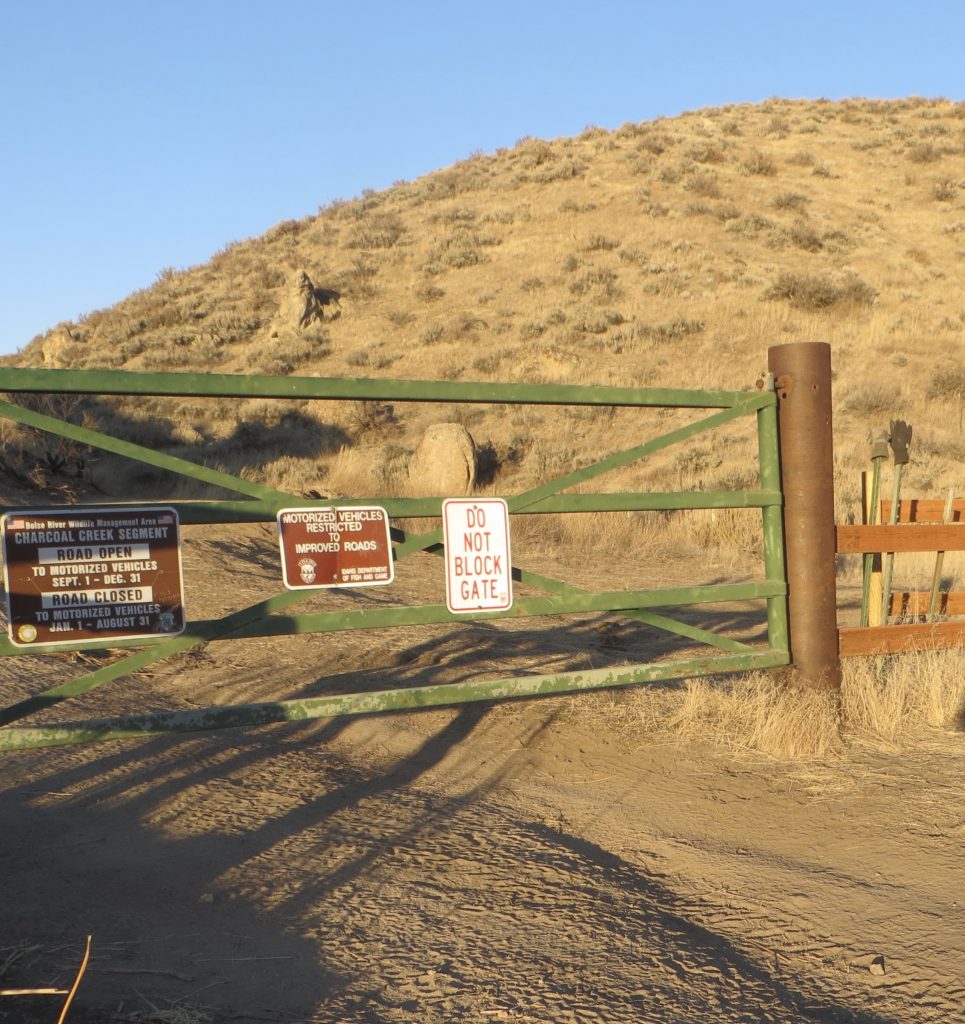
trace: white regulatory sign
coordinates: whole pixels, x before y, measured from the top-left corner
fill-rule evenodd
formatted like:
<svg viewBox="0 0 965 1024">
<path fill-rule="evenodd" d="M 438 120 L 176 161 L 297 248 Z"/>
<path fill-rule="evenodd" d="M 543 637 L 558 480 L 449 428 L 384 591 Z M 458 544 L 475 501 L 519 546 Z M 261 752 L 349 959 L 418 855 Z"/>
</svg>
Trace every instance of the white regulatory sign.
<svg viewBox="0 0 965 1024">
<path fill-rule="evenodd" d="M 507 610 L 513 606 L 508 507 L 504 499 L 448 499 L 443 502 L 443 522 L 446 559 L 446 582 L 447 608 L 454 613 Z"/>
</svg>

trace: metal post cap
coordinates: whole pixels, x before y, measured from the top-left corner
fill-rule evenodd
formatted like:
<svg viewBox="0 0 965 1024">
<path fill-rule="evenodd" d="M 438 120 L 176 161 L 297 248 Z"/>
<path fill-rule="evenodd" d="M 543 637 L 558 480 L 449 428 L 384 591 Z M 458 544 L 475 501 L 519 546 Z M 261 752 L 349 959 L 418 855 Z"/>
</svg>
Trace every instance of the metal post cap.
<svg viewBox="0 0 965 1024">
<path fill-rule="evenodd" d="M 882 430 L 872 436 L 871 447 L 871 459 L 886 459 L 889 453 L 888 440 L 888 434 L 886 430 Z"/>
</svg>

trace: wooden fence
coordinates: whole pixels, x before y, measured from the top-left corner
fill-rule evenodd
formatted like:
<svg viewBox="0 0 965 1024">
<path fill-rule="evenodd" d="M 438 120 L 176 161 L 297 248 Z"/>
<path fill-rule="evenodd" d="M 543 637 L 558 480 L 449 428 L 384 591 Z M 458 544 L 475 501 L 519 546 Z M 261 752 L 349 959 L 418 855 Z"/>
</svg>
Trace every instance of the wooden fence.
<svg viewBox="0 0 965 1024">
<path fill-rule="evenodd" d="M 935 618 L 930 621 L 913 621 L 932 618 L 933 591 L 898 591 L 891 592 L 887 604 L 888 615 L 908 621 L 891 624 L 880 622 L 863 627 L 847 627 L 839 630 L 840 655 L 844 657 L 880 653 L 903 652 L 965 645 L 965 619 L 954 621 L 953 616 L 965 616 L 965 591 L 936 592 Z M 965 550 L 965 499 L 949 503 L 940 500 L 908 499 L 899 502 L 895 524 L 882 525 L 841 525 L 836 528 L 836 549 L 840 554 L 936 553 Z M 882 500 L 880 518 L 883 522 L 892 519 L 893 502 Z"/>
</svg>

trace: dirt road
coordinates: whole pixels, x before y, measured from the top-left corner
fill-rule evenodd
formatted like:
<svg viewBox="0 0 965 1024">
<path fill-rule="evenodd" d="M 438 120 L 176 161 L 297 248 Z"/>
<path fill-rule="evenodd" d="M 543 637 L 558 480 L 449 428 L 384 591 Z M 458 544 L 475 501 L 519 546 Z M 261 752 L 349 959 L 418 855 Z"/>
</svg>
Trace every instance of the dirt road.
<svg viewBox="0 0 965 1024">
<path fill-rule="evenodd" d="M 4 987 L 70 986 L 87 936 L 93 936 L 93 956 L 68 1019 L 73 1023 L 382 1022 L 627 1022 L 949 1024 L 965 1020 L 965 795 L 963 734 L 940 734 L 910 755 L 853 750 L 841 762 L 792 766 L 734 758 L 702 747 L 662 744 L 620 731 L 622 695 L 570 698 L 59 750 L 2 755 L 0 968 Z M 633 656 L 634 637 L 596 621 L 537 634 L 531 627 L 396 634 L 377 643 L 365 636 L 213 646 L 91 696 L 93 710 L 181 706 L 316 693 L 323 686 L 461 677 L 503 657 L 554 665 L 617 656 Z M 252 548 L 212 543 L 186 552 L 186 573 L 199 572 L 217 555 L 222 576 L 199 615 L 259 594 L 266 583 Z M 0 696 L 11 700 L 78 669 L 42 658 L 0 664 Z M 63 997 L 0 997 L 0 1021 L 55 1021 Z"/>
</svg>

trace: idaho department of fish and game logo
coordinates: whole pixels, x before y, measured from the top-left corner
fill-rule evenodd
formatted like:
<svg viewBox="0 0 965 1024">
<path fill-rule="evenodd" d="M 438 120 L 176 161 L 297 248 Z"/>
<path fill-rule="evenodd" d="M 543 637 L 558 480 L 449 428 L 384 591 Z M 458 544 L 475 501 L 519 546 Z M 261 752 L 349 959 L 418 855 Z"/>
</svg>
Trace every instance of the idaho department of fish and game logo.
<svg viewBox="0 0 965 1024">
<path fill-rule="evenodd" d="M 307 557 L 299 560 L 298 564 L 299 568 L 300 577 L 305 584 L 310 584 L 314 582 L 316 577 L 317 564 L 315 560 Z"/>
</svg>

